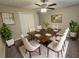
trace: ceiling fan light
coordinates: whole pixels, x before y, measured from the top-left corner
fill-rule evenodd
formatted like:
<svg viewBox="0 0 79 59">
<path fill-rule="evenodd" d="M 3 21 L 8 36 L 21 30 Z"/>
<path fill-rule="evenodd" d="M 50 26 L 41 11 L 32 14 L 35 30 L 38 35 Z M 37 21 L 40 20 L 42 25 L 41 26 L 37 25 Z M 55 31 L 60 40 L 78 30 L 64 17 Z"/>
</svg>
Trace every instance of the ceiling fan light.
<svg viewBox="0 0 79 59">
<path fill-rule="evenodd" d="M 42 12 L 47 12 L 47 9 L 46 8 L 42 8 L 41 11 Z"/>
</svg>

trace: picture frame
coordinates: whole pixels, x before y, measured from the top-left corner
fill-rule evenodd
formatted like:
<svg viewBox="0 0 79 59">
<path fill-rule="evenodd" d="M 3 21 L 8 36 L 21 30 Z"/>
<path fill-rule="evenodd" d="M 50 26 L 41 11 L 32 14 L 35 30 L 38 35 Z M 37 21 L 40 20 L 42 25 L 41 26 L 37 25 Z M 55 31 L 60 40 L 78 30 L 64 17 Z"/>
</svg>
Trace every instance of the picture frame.
<svg viewBox="0 0 79 59">
<path fill-rule="evenodd" d="M 8 13 L 4 12 L 6 13 L 2 13 L 2 19 L 3 23 L 8 24 L 15 24 L 14 15 L 13 13 Z"/>
<path fill-rule="evenodd" d="M 56 15 L 51 15 L 51 22 L 54 23 L 62 23 L 62 14 L 54 14 Z"/>
</svg>

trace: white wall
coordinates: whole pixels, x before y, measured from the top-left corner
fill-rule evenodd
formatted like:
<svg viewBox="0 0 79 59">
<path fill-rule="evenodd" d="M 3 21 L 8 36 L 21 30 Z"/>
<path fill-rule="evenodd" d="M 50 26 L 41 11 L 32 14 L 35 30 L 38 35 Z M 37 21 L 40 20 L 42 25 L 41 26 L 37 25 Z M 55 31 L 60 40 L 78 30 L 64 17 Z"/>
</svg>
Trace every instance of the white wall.
<svg viewBox="0 0 79 59">
<path fill-rule="evenodd" d="M 46 21 L 50 23 L 50 26 L 54 25 L 54 24 L 59 26 L 59 28 L 63 29 L 63 30 L 67 28 L 70 21 L 70 20 L 74 20 L 79 22 L 79 5 L 74 5 L 76 6 L 73 6 L 65 8 L 60 9 L 53 11 L 48 12 L 44 14 L 40 13 L 39 12 L 40 20 L 40 24 L 43 24 L 43 21 Z M 62 14 L 62 23 L 51 23 L 51 15 L 55 15 L 53 14 Z"/>
</svg>

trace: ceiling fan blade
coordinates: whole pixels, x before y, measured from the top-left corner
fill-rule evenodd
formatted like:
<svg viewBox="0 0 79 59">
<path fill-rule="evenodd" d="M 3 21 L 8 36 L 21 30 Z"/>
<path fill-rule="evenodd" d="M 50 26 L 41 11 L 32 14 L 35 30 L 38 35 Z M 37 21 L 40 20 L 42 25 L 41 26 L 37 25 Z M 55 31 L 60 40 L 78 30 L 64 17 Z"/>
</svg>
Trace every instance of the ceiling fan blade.
<svg viewBox="0 0 79 59">
<path fill-rule="evenodd" d="M 36 3 L 35 4 L 35 5 L 40 6 L 42 6 Z"/>
<path fill-rule="evenodd" d="M 46 8 L 49 9 L 54 10 L 56 8 Z"/>
<path fill-rule="evenodd" d="M 55 3 L 51 4 L 47 5 L 49 6 L 53 6 L 57 4 Z"/>
</svg>

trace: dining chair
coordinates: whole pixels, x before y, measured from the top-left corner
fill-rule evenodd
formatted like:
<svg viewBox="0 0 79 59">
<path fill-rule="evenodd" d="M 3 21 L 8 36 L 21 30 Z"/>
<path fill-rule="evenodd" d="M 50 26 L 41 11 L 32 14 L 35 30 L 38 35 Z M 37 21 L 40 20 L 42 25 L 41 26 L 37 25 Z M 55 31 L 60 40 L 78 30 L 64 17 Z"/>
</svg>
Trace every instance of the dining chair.
<svg viewBox="0 0 79 59">
<path fill-rule="evenodd" d="M 60 51 L 63 58 L 62 52 L 63 46 L 64 48 L 64 43 L 66 39 L 67 35 L 69 31 L 69 28 L 67 28 L 64 33 L 64 34 L 61 38 L 59 42 L 55 41 L 54 43 L 53 41 L 48 45 L 47 52 L 47 58 L 49 55 L 49 49 L 57 53 L 58 57 L 59 57 L 59 55 Z"/>
<path fill-rule="evenodd" d="M 42 26 L 40 25 L 38 26 L 37 27 L 37 31 L 40 31 L 42 28 Z"/>
<path fill-rule="evenodd" d="M 31 32 L 35 31 L 35 27 L 33 26 L 34 27 L 30 27 L 29 30 Z"/>
<path fill-rule="evenodd" d="M 59 41 L 63 35 L 69 31 L 69 28 L 67 28 L 63 34 L 60 34 L 56 33 L 56 36 L 51 37 L 50 40 L 53 41 Z M 65 42 L 64 43 L 65 45 Z"/>
<path fill-rule="evenodd" d="M 51 28 L 54 29 L 57 27 L 54 25 L 53 24 Z"/>
<path fill-rule="evenodd" d="M 36 27 L 38 28 L 36 29 L 42 29 L 42 26 L 40 25 Z"/>
<path fill-rule="evenodd" d="M 31 59 L 31 52 L 33 52 L 38 49 L 39 49 L 39 55 L 41 55 L 40 44 L 36 42 L 36 43 L 31 44 L 28 40 L 29 39 L 25 38 L 22 34 L 21 36 L 25 49 L 27 49 L 25 50 L 29 52 L 29 56 Z"/>
</svg>

